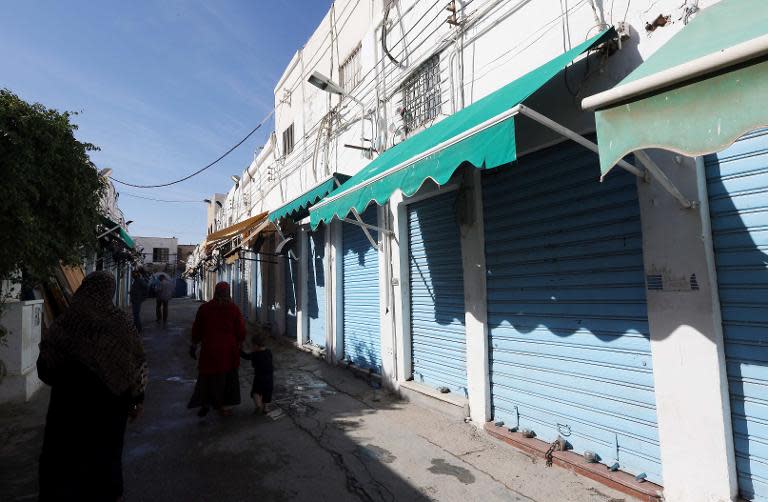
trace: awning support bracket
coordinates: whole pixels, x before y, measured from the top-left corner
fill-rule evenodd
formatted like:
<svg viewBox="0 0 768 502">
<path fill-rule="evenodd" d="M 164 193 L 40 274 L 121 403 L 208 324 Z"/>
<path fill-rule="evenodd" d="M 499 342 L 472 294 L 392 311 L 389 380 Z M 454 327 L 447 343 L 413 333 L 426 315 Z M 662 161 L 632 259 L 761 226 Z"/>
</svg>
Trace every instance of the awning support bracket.
<svg viewBox="0 0 768 502">
<path fill-rule="evenodd" d="M 661 186 L 685 208 L 694 208 L 698 206 L 698 202 L 687 199 L 664 173 L 643 150 L 634 152 L 636 157 L 646 169 L 642 170 L 622 159 L 616 165 L 647 181 L 649 175 L 657 180 Z M 522 104 L 519 107 L 519 113 L 527 117 L 573 141 L 599 154 L 598 146 L 593 142 L 534 110 Z"/>
<path fill-rule="evenodd" d="M 638 150 L 633 153 L 650 175 L 657 180 L 662 187 L 680 203 L 682 207 L 689 209 L 696 208 L 699 202 L 687 199 L 672 182 L 661 169 L 650 157 L 644 150 Z"/>
<path fill-rule="evenodd" d="M 394 235 L 394 232 L 371 225 L 364 222 L 356 209 L 352 208 L 351 212 L 356 219 L 342 218 L 342 222 L 349 223 L 360 227 L 368 240 L 374 248 L 378 249 L 379 243 L 374 239 L 369 230 L 373 230 L 380 234 Z"/>
<path fill-rule="evenodd" d="M 571 140 L 581 145 L 594 152 L 599 154 L 598 146 L 593 142 L 585 138 L 579 134 L 565 127 L 551 119 L 524 105 L 519 105 L 519 113 L 529 118 Z M 642 170 L 624 160 L 620 160 L 617 165 L 638 177 L 644 178 L 644 174 Z"/>
</svg>

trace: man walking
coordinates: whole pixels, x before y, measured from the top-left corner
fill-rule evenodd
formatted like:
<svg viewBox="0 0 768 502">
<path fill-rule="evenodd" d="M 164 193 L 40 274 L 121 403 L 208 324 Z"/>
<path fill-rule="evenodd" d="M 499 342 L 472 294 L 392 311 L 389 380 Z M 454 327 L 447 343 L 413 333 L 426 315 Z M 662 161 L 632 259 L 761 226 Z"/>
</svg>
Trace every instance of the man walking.
<svg viewBox="0 0 768 502">
<path fill-rule="evenodd" d="M 173 296 L 175 288 L 174 282 L 169 279 L 166 275 L 162 274 L 159 277 L 159 282 L 156 293 L 156 319 L 159 323 L 161 319 L 164 324 L 167 322 L 169 301 Z"/>
<path fill-rule="evenodd" d="M 132 307 L 133 319 L 136 329 L 140 334 L 142 330 L 142 326 L 140 317 L 141 313 L 141 306 L 143 302 L 147 297 L 148 293 L 148 285 L 139 270 L 134 270 L 132 273 L 132 282 L 129 293 L 130 302 Z"/>
</svg>

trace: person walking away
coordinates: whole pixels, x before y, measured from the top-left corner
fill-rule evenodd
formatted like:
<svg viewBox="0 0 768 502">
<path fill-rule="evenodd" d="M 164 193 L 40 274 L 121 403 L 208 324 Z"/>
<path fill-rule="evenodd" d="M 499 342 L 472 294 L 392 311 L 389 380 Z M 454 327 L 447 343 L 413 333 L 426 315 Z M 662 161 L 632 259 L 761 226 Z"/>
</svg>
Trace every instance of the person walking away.
<svg viewBox="0 0 768 502">
<path fill-rule="evenodd" d="M 238 371 L 240 362 L 240 349 L 245 336 L 245 324 L 241 312 L 231 299 L 229 283 L 221 282 L 216 285 L 213 299 L 199 307 L 192 329 L 190 355 L 195 359 L 198 345 L 200 346 L 198 366 L 198 376 L 192 398 L 188 404 L 188 408 L 200 408 L 198 416 L 205 416 L 211 407 L 224 417 L 233 414 L 230 407 L 241 403 Z"/>
<path fill-rule="evenodd" d="M 159 281 L 157 289 L 156 308 L 156 319 L 159 323 L 162 319 L 164 325 L 167 321 L 168 316 L 169 302 L 173 295 L 175 288 L 173 281 L 169 280 L 163 273 L 159 277 Z"/>
<path fill-rule="evenodd" d="M 141 316 L 141 307 L 143 302 L 147 297 L 149 288 L 146 281 L 138 270 L 132 272 L 132 282 L 129 294 L 132 310 L 134 324 L 138 332 L 141 333 L 142 327 L 140 316 Z"/>
<path fill-rule="evenodd" d="M 146 382 L 146 356 L 139 336 L 128 314 L 113 305 L 112 300 L 116 286 L 115 278 L 108 272 L 100 271 L 88 275 L 73 296 L 69 309 L 56 320 L 41 341 L 37 369 L 40 379 L 52 387 L 46 421 L 39 465 L 39 500 L 43 502 L 55 500 L 121 501 L 123 492 L 122 458 L 124 437 L 127 421 L 136 419 L 141 412 Z"/>
<path fill-rule="evenodd" d="M 266 406 L 271 403 L 273 388 L 273 371 L 272 352 L 264 345 L 264 341 L 262 337 L 258 335 L 254 335 L 251 340 L 252 352 L 241 351 L 241 358 L 251 361 L 254 373 L 251 392 L 250 394 L 254 402 L 255 408 L 254 413 L 258 414 L 266 412 Z"/>
</svg>

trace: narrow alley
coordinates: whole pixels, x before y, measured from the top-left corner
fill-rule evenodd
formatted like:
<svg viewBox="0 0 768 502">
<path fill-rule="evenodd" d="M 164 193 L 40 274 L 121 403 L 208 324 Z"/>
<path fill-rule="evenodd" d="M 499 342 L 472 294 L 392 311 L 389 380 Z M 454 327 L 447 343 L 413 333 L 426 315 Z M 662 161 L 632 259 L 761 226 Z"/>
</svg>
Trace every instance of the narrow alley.
<svg viewBox="0 0 768 502">
<path fill-rule="evenodd" d="M 394 501 L 420 500 L 619 501 L 627 497 L 560 468 L 545 468 L 543 459 L 535 459 L 486 437 L 473 427 L 411 403 L 400 401 L 371 383 L 343 369 L 330 366 L 277 340 L 272 343 L 276 368 L 275 410 L 268 416 L 255 416 L 248 396 L 250 367 L 241 368 L 241 388 L 244 399 L 231 418 L 222 418 L 214 414 L 202 419 L 185 406 L 194 386 L 195 362 L 188 355 L 187 334 L 199 303 L 186 299 L 172 301 L 169 323 L 165 329 L 153 323 L 151 304 L 144 305 L 144 341 L 149 357 L 151 375 L 144 415 L 128 428 L 124 453 L 125 501 L 292 500 L 335 500 Z M 48 394 L 46 389 L 28 404 L 4 407 L 0 413 L 0 501 L 37 500 L 36 467 Z"/>
</svg>

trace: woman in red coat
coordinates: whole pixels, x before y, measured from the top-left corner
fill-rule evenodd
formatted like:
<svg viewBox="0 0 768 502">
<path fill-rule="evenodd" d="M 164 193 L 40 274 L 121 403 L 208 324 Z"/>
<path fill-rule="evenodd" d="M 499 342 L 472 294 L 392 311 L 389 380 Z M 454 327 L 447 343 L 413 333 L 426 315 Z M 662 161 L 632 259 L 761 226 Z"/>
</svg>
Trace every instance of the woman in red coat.
<svg viewBox="0 0 768 502">
<path fill-rule="evenodd" d="M 205 416 L 211 407 L 218 411 L 224 417 L 232 414 L 230 407 L 241 403 L 238 370 L 240 362 L 240 349 L 245 336 L 245 323 L 239 308 L 233 302 L 230 295 L 230 288 L 228 282 L 221 282 L 216 285 L 213 299 L 199 307 L 192 329 L 192 340 L 191 353 L 194 358 L 197 346 L 201 345 L 198 365 L 199 373 L 194 392 L 187 408 L 200 408 L 198 416 Z"/>
</svg>

